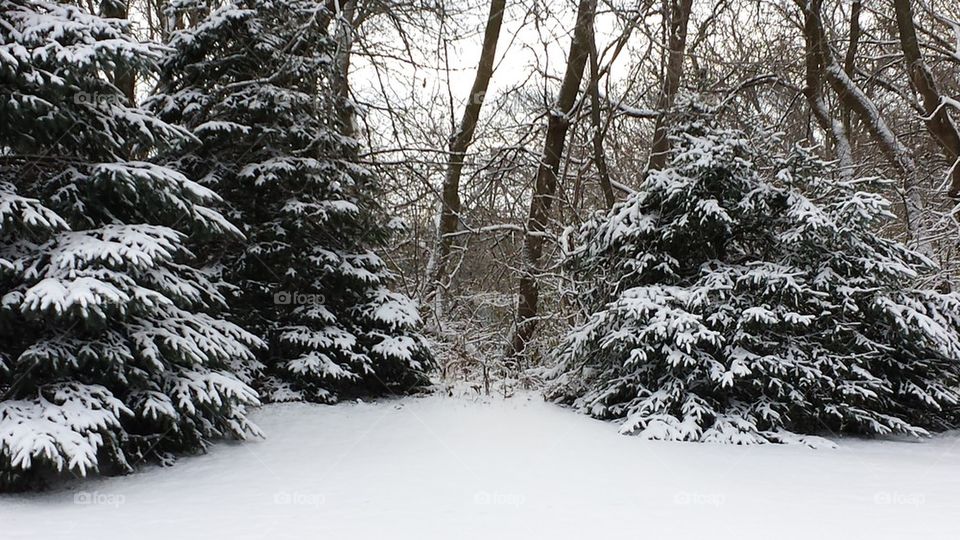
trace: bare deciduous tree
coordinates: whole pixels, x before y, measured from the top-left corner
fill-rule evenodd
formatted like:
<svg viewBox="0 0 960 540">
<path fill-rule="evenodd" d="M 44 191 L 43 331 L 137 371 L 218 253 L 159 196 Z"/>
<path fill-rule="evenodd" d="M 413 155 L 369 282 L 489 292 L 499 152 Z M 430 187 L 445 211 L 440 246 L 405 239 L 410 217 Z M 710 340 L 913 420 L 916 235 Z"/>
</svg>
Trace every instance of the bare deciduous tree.
<svg viewBox="0 0 960 540">
<path fill-rule="evenodd" d="M 839 64 L 830 46 L 823 26 L 821 10 L 823 0 L 794 0 L 803 12 L 805 37 L 813 43 L 822 63 L 824 75 L 844 106 L 855 112 L 890 162 L 902 171 L 903 175 L 904 208 L 906 227 L 913 242 L 928 256 L 932 256 L 933 252 L 923 220 L 925 203 L 921 194 L 916 163 L 911 152 L 889 126 L 870 97 L 851 79 Z"/>
<path fill-rule="evenodd" d="M 112 82 L 126 97 L 130 105 L 136 104 L 136 75 L 132 70 L 121 68 L 115 68 L 111 74 Z M 129 7 L 128 0 L 104 0 L 100 5 L 100 12 L 104 17 L 120 19 L 127 19 L 129 15 Z"/>
<path fill-rule="evenodd" d="M 506 0 L 491 0 L 489 14 L 487 18 L 481 52 L 473 84 L 457 131 L 450 138 L 449 159 L 443 184 L 441 198 L 441 212 L 437 232 L 436 247 L 428 268 L 428 277 L 426 285 L 427 298 L 435 294 L 434 304 L 437 311 L 442 311 L 442 299 L 448 272 L 450 255 L 454 240 L 454 235 L 459 227 L 461 207 L 460 191 L 460 180 L 467 151 L 473 140 L 481 110 L 493 71 Z"/>
<path fill-rule="evenodd" d="M 553 109 L 549 112 L 547 129 L 527 219 L 519 283 L 515 326 L 508 350 L 508 356 L 516 356 L 522 353 L 536 328 L 537 322 L 539 292 L 537 278 L 544 241 L 544 236 L 557 185 L 557 180 L 567 132 L 572 120 L 582 78 L 589 55 L 589 45 L 596 7 L 596 0 L 581 0 L 578 5 L 576 24 L 567 57 L 566 71 Z"/>
<path fill-rule="evenodd" d="M 670 0 L 669 4 L 667 49 L 664 56 L 665 62 L 664 78 L 657 106 L 659 113 L 656 124 L 648 168 L 650 170 L 659 170 L 666 164 L 670 146 L 669 139 L 667 135 L 669 128 L 666 122 L 669 114 L 669 110 L 673 105 L 682 80 L 684 58 L 686 45 L 687 29 L 692 7 L 692 0 Z"/>
<path fill-rule="evenodd" d="M 929 131 L 948 159 L 953 165 L 950 186 L 948 194 L 952 198 L 960 195 L 960 166 L 957 166 L 957 161 L 960 157 L 960 134 L 957 127 L 946 108 L 941 107 L 941 96 L 933 75 L 922 57 L 913 18 L 910 0 L 894 0 L 897 24 L 906 69 L 914 89 L 920 96 L 927 114 L 925 122 Z"/>
</svg>

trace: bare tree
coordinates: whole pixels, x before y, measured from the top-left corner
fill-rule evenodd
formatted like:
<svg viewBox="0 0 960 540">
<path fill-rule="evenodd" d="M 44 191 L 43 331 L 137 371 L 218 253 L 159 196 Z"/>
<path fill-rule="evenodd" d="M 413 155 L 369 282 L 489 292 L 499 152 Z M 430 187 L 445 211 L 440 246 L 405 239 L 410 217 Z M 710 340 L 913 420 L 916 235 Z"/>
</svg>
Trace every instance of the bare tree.
<svg viewBox="0 0 960 540">
<path fill-rule="evenodd" d="M 348 102 L 350 93 L 349 78 L 350 63 L 353 45 L 355 29 L 358 22 L 356 14 L 357 8 L 357 0 L 344 0 L 340 2 L 334 2 L 332 7 L 336 10 L 336 28 L 334 34 L 337 45 L 334 60 L 334 72 L 333 89 L 340 98 Z M 354 136 L 354 112 L 352 106 L 348 106 L 341 109 L 339 122 L 341 131 L 346 136 Z"/>
<path fill-rule="evenodd" d="M 126 97 L 130 105 L 136 105 L 136 74 L 132 71 L 122 68 L 116 68 L 110 73 L 111 77 L 111 81 Z M 127 19 L 129 15 L 129 5 L 127 0 L 104 0 L 100 5 L 100 11 L 101 15 L 108 18 Z"/>
<path fill-rule="evenodd" d="M 459 128 L 451 137 L 449 151 L 449 159 L 442 188 L 441 213 L 438 226 L 435 251 L 428 267 L 428 278 L 426 284 L 426 297 L 435 296 L 434 303 L 438 311 L 442 311 L 442 301 L 454 238 L 460 223 L 461 202 L 460 195 L 460 180 L 467 151 L 472 142 L 481 110 L 493 71 L 500 31 L 504 15 L 506 0 L 491 0 L 489 13 L 486 23 L 480 57 L 473 84 L 461 119 Z"/>
<path fill-rule="evenodd" d="M 925 255 L 932 256 L 933 252 L 923 220 L 925 204 L 918 183 L 917 166 L 912 154 L 886 122 L 873 101 L 847 74 L 839 64 L 829 44 L 823 25 L 821 13 L 822 0 L 794 0 L 804 15 L 804 30 L 807 39 L 815 43 L 823 68 L 824 75 L 844 106 L 855 112 L 890 162 L 903 173 L 904 210 L 906 227 L 911 239 Z"/>
<path fill-rule="evenodd" d="M 825 45 L 821 42 L 821 34 L 818 29 L 819 19 L 813 16 L 805 16 L 804 21 L 805 55 L 805 85 L 803 93 L 807 99 L 812 116 L 831 141 L 834 153 L 839 162 L 844 175 L 849 176 L 853 174 L 853 165 L 852 150 L 843 120 L 836 120 L 832 117 L 823 94 L 824 69 L 827 62 L 824 52 Z M 845 62 L 845 73 L 852 73 L 855 60 L 855 47 L 853 37 L 858 30 L 851 28 L 851 42 Z M 843 110 L 850 111 L 849 107 Z"/>
<path fill-rule="evenodd" d="M 960 156 L 960 136 L 956 125 L 945 108 L 941 107 L 941 96 L 933 75 L 922 57 L 915 27 L 910 0 L 894 0 L 897 24 L 900 36 L 900 42 L 906 66 L 913 88 L 920 96 L 928 116 L 924 119 L 927 127 L 949 161 L 953 163 L 951 180 L 948 196 L 953 197 L 960 195 L 960 167 L 956 164 Z"/>
<path fill-rule="evenodd" d="M 862 32 L 861 23 L 860 21 L 863 7 L 862 0 L 853 0 L 851 5 L 849 31 L 848 34 L 848 44 L 844 59 L 844 69 L 848 77 L 854 77 L 856 65 L 856 60 L 860 47 L 860 43 Z M 841 113 L 844 134 L 849 138 L 852 132 L 852 112 L 849 108 L 843 107 Z"/>
<path fill-rule="evenodd" d="M 608 208 L 612 208 L 616 200 L 610 178 L 606 160 L 603 141 L 605 130 L 601 124 L 600 98 L 599 83 L 602 74 L 599 68 L 599 63 L 595 32 L 592 25 L 589 38 L 590 75 L 589 88 L 591 103 L 591 108 L 590 112 L 591 120 L 593 159 L 599 178 L 600 185 Z"/>
<path fill-rule="evenodd" d="M 669 127 L 666 122 L 670 109 L 673 105 L 682 80 L 684 56 L 686 45 L 687 29 L 692 7 L 692 0 L 670 0 L 667 24 L 668 31 L 667 50 L 664 56 L 665 62 L 665 71 L 662 87 L 657 104 L 659 115 L 657 119 L 649 162 L 648 170 L 661 170 L 666 164 L 670 146 L 668 135 Z"/>
<path fill-rule="evenodd" d="M 518 291 L 518 300 L 514 330 L 508 348 L 508 356 L 519 356 L 536 330 L 539 293 L 537 275 L 544 244 L 544 235 L 557 186 L 557 180 L 567 132 L 571 123 L 584 71 L 589 55 L 589 45 L 596 7 L 596 0 L 581 0 L 578 5 L 576 24 L 568 53 L 565 74 L 553 109 L 549 112 L 547 129 L 527 218 Z"/>
</svg>

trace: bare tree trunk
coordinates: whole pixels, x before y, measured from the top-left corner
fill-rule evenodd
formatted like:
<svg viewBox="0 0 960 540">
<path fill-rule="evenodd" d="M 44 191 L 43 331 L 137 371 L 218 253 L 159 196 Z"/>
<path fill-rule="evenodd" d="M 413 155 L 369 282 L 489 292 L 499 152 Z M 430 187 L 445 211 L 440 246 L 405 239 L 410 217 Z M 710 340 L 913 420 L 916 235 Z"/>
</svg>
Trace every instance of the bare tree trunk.
<svg viewBox="0 0 960 540">
<path fill-rule="evenodd" d="M 851 5 L 850 28 L 848 35 L 848 46 L 845 54 L 844 63 L 844 70 L 848 77 L 852 79 L 855 71 L 856 61 L 856 57 L 859 49 L 861 32 L 860 19 L 862 8 L 862 4 L 861 0 L 853 0 Z M 841 107 L 841 116 L 844 132 L 848 138 L 852 137 L 852 111 L 846 107 Z"/>
<path fill-rule="evenodd" d="M 506 0 L 491 0 L 480 57 L 472 88 L 458 130 L 451 137 L 449 153 L 449 160 L 442 190 L 442 207 L 438 227 L 435 252 L 428 267 L 428 278 L 426 286 L 426 297 L 435 296 L 434 300 L 437 306 L 441 306 L 454 238 L 460 223 L 461 202 L 459 192 L 460 180 L 467 150 L 472 142 L 489 83 L 492 76 L 500 30 L 502 25 Z"/>
<path fill-rule="evenodd" d="M 926 233 L 924 222 L 924 206 L 918 183 L 918 173 L 916 164 L 910 152 L 886 123 L 873 102 L 856 84 L 838 63 L 829 46 L 822 24 L 820 13 L 821 0 L 794 0 L 804 14 L 805 22 L 804 31 L 813 33 L 811 37 L 817 44 L 824 68 L 824 74 L 843 105 L 856 113 L 891 164 L 903 172 L 904 210 L 906 227 L 909 237 L 920 251 L 929 257 L 933 257 L 933 250 Z"/>
<path fill-rule="evenodd" d="M 812 114 L 820 127 L 830 139 L 835 157 L 839 160 L 843 177 L 849 177 L 853 175 L 853 168 L 852 149 L 847 136 L 847 132 L 842 121 L 833 120 L 823 95 L 822 86 L 824 77 L 823 71 L 826 61 L 820 41 L 820 33 L 816 26 L 820 22 L 814 17 L 805 17 L 804 26 L 805 50 L 805 86 L 803 93 L 807 100 Z M 815 1 L 812 6 L 819 11 L 819 1 Z M 845 111 L 849 111 L 849 107 L 841 107 Z"/>
<path fill-rule="evenodd" d="M 941 95 L 931 72 L 922 57 L 918 41 L 909 0 L 894 0 L 901 47 L 904 54 L 905 67 L 910 77 L 913 88 L 921 96 L 924 108 L 927 114 L 926 123 L 928 129 L 950 162 L 956 163 L 960 155 L 960 133 L 945 107 L 940 107 Z M 960 195 L 960 166 L 954 166 L 948 196 L 953 197 Z"/>
<path fill-rule="evenodd" d="M 128 104 L 132 106 L 136 105 L 136 77 L 135 72 L 126 69 L 117 68 L 112 71 L 111 81 L 123 94 L 127 98 Z M 129 6 L 126 0 L 104 0 L 100 6 L 101 15 L 106 18 L 127 19 Z"/>
<path fill-rule="evenodd" d="M 349 102 L 349 73 L 356 19 L 357 0 L 344 0 L 336 13 L 336 21 L 335 38 L 337 45 L 334 61 L 334 68 L 333 89 L 335 93 L 345 104 Z M 354 111 L 352 106 L 344 106 L 339 109 L 339 121 L 341 133 L 349 137 L 354 136 Z"/>
<path fill-rule="evenodd" d="M 603 138 L 604 140 L 604 130 L 601 124 L 599 82 L 601 74 L 599 68 L 599 62 L 594 29 L 591 24 L 589 49 L 591 74 L 589 87 L 591 102 L 591 119 L 593 151 L 593 159 L 598 175 L 601 188 L 607 207 L 612 208 L 616 201 L 610 179 L 605 156 Z"/>
<path fill-rule="evenodd" d="M 508 349 L 508 356 L 516 356 L 522 353 L 536 329 L 539 291 L 536 275 L 539 267 L 550 208 L 555 194 L 559 169 L 567 132 L 579 92 L 579 88 L 589 53 L 589 42 L 596 6 L 596 0 L 580 0 L 573 38 L 569 49 L 566 69 L 555 106 L 549 115 L 546 135 L 533 191 L 524 240 L 523 255 L 523 269 L 519 281 L 516 323 Z"/>
<path fill-rule="evenodd" d="M 670 144 L 668 136 L 669 128 L 666 124 L 666 120 L 669 110 L 673 106 L 682 78 L 688 23 L 692 7 L 692 0 L 670 0 L 670 9 L 668 25 L 668 49 L 666 57 L 666 70 L 662 88 L 657 104 L 658 115 L 655 128 L 652 148 L 647 170 L 661 170 L 666 164 L 670 148 Z"/>
</svg>

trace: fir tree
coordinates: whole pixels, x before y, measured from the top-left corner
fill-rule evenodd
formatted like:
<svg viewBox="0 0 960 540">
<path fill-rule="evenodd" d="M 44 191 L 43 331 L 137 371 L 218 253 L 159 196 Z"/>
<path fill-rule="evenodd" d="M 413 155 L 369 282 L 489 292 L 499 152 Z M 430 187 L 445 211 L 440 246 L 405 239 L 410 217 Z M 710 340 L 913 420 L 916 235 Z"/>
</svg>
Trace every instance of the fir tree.
<svg viewBox="0 0 960 540">
<path fill-rule="evenodd" d="M 402 391 L 426 382 L 424 372 L 431 362 L 422 337 L 415 331 L 421 320 L 412 300 L 388 289 L 392 277 L 382 260 L 370 250 L 388 238 L 387 220 L 375 201 L 379 194 L 375 176 L 357 162 L 358 142 L 341 135 L 340 112 L 350 105 L 331 90 L 331 54 L 335 45 L 324 29 L 331 16 L 321 3 L 302 0 L 240 0 L 221 3 L 208 12 L 207 3 L 184 0 L 173 5 L 171 17 L 199 19 L 197 27 L 173 33 L 169 43 L 172 52 L 163 59 L 160 92 L 151 99 L 151 107 L 165 119 L 188 128 L 199 141 L 177 157 L 176 164 L 226 199 L 229 216 L 242 225 L 247 244 L 211 247 L 221 264 L 224 279 L 235 286 L 235 306 L 243 325 L 266 337 L 270 348 L 266 361 L 271 376 L 263 382 L 263 394 L 272 400 L 305 399 L 330 402 L 346 395 Z"/>
<path fill-rule="evenodd" d="M 877 233 L 879 225 L 893 217 L 888 202 L 871 190 L 867 179 L 841 181 L 833 169 L 801 148 L 778 158 L 773 137 L 754 137 L 716 127 L 707 116 L 692 114 L 675 133 L 675 154 L 667 169 L 650 172 L 637 194 L 580 227 L 567 262 L 574 276 L 585 284 L 581 297 L 590 309 L 586 321 L 567 335 L 559 348 L 550 395 L 602 419 L 623 419 L 622 431 L 653 439 L 739 443 L 816 442 L 815 433 L 904 434 L 919 435 L 957 425 L 956 409 L 960 376 L 960 296 L 922 288 L 919 279 L 933 270 L 930 260 Z"/>
<path fill-rule="evenodd" d="M 170 452 L 201 450 L 208 438 L 223 435 L 242 437 L 260 432 L 246 417 L 245 407 L 259 402 L 248 382 L 257 367 L 251 347 L 263 345 L 258 338 L 215 315 L 226 302 L 207 276 L 189 264 L 192 256 L 185 246 L 187 233 L 202 237 L 240 236 L 239 231 L 211 208 L 218 196 L 174 170 L 138 160 L 190 135 L 133 106 L 103 74 L 124 70 L 150 72 L 159 56 L 155 47 L 135 41 L 123 21 L 101 18 L 77 6 L 41 0 L 1 0 L 0 5 L 0 329 L 0 484 L 8 488 L 30 486 L 57 474 L 130 471 L 137 462 L 149 458 L 169 459 Z"/>
</svg>

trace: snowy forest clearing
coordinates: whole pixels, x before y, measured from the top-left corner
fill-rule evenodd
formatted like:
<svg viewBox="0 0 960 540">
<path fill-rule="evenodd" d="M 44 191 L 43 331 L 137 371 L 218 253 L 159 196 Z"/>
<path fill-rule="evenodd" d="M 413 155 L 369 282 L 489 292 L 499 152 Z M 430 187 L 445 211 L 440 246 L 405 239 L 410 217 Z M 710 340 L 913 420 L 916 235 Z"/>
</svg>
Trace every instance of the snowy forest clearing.
<svg viewBox="0 0 960 540">
<path fill-rule="evenodd" d="M 956 0 L 603 0 L 486 0 L 449 2 L 380 0 L 0 0 L 0 538 L 105 538 L 534 539 L 960 539 L 960 135 L 960 3 Z"/>
<path fill-rule="evenodd" d="M 177 538 L 419 538 L 610 538 L 630 531 L 638 538 L 900 538 L 957 539 L 960 510 L 960 437 L 953 433 L 922 442 L 842 440 L 836 450 L 813 450 L 797 445 L 740 446 L 649 441 L 617 435 L 617 425 L 593 420 L 530 396 L 486 403 L 433 396 L 334 406 L 287 404 L 265 406 L 252 416 L 269 437 L 265 441 L 215 444 L 205 456 L 182 458 L 172 469 L 152 466 L 136 475 L 91 481 L 51 493 L 0 495 L 0 538 L 168 538 L 175 530 Z"/>
</svg>

